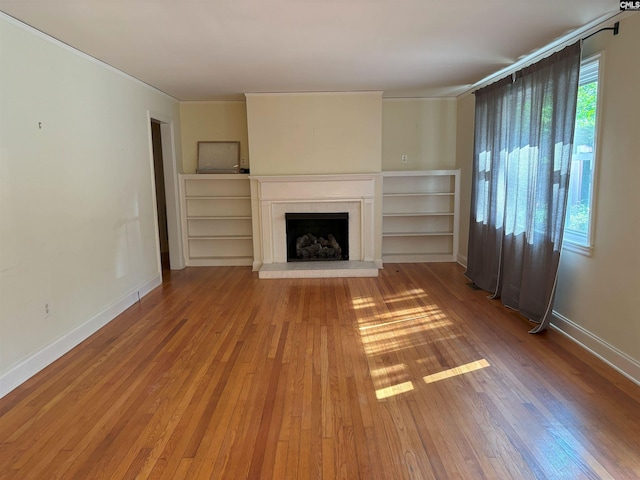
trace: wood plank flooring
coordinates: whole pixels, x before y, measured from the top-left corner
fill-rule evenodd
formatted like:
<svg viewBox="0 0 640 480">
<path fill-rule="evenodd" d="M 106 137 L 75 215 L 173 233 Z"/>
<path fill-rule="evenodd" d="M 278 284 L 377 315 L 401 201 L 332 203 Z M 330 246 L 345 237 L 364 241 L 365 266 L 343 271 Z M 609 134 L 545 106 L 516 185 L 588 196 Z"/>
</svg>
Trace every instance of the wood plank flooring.
<svg viewBox="0 0 640 480">
<path fill-rule="evenodd" d="M 0 401 L 0 479 L 395 479 L 640 479 L 640 388 L 554 331 L 535 336 L 528 334 L 528 322 L 467 285 L 462 269 L 456 264 L 387 264 L 378 278 L 260 280 L 246 267 L 192 268 L 172 273 L 164 284 L 72 351 Z"/>
</svg>

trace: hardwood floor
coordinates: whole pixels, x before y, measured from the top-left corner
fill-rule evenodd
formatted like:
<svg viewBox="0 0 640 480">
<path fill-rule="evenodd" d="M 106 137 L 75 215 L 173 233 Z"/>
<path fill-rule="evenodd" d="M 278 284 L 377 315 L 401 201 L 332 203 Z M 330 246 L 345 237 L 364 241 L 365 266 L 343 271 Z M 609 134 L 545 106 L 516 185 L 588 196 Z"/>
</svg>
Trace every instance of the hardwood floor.
<svg viewBox="0 0 640 480">
<path fill-rule="evenodd" d="M 260 280 L 246 267 L 192 268 L 173 273 L 164 284 L 68 354 L 0 400 L 0 478 L 5 479 L 243 479 L 546 479 L 640 479 L 640 388 L 554 331 L 529 336 L 527 321 L 469 287 L 460 267 L 454 264 L 387 264 L 378 279 Z"/>
</svg>

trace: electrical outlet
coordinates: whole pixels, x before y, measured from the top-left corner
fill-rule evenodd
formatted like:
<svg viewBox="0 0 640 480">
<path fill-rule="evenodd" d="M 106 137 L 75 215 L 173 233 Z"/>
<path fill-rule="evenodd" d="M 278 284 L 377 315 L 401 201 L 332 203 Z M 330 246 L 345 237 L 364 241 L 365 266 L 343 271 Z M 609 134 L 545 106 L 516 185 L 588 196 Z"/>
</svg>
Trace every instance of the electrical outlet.
<svg viewBox="0 0 640 480">
<path fill-rule="evenodd" d="M 46 318 L 50 317 L 51 313 L 51 308 L 49 303 L 45 303 L 44 306 L 44 318 Z"/>
<path fill-rule="evenodd" d="M 246 168 L 247 167 L 247 163 L 246 158 L 242 157 L 240 163 L 240 164 L 242 168 Z"/>
<path fill-rule="evenodd" d="M 401 157 L 401 162 L 403 163 L 407 163 L 408 157 L 406 154 L 402 154 Z"/>
</svg>

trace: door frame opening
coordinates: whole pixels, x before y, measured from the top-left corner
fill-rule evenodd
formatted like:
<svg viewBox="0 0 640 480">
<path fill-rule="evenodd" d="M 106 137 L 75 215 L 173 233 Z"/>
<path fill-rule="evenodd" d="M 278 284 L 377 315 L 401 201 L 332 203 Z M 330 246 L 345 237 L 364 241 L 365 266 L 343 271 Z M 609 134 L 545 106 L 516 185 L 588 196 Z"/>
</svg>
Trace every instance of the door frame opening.
<svg viewBox="0 0 640 480">
<path fill-rule="evenodd" d="M 155 220 L 156 246 L 159 272 L 162 272 L 158 216 L 155 186 L 155 169 L 154 165 L 151 122 L 160 123 L 160 134 L 161 138 L 166 208 L 166 215 L 169 250 L 169 264 L 171 270 L 183 269 L 185 265 L 183 254 L 179 198 L 178 171 L 176 159 L 174 124 L 173 118 L 160 114 L 148 111 L 147 118 L 150 157 L 153 187 L 152 191 L 155 213 L 154 222 Z"/>
</svg>

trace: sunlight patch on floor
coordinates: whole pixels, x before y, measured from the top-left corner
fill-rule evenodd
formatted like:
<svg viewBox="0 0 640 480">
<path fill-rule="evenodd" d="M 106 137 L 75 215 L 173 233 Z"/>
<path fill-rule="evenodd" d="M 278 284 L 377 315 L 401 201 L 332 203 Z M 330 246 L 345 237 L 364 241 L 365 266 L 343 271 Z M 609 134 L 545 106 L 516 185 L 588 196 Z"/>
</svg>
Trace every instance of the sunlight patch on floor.
<svg viewBox="0 0 640 480">
<path fill-rule="evenodd" d="M 410 381 L 387 387 L 376 390 L 376 398 L 379 400 L 394 396 L 400 394 L 405 393 L 414 389 L 413 383 Z"/>
<path fill-rule="evenodd" d="M 426 297 L 426 293 L 421 289 L 410 289 L 412 290 L 407 290 L 399 294 L 384 298 L 384 303 L 394 303 Z M 354 310 L 374 307 L 376 304 L 373 297 L 367 296 L 363 296 L 361 297 L 356 297 L 352 299 L 352 306 Z"/>
<path fill-rule="evenodd" d="M 373 379 L 376 380 L 387 378 L 394 376 L 398 377 L 405 374 L 406 366 L 403 362 L 398 364 L 390 365 L 375 369 L 371 369 L 371 374 Z"/>
<path fill-rule="evenodd" d="M 405 290 L 403 293 L 388 297 L 384 298 L 386 303 L 396 303 L 401 301 L 412 300 L 419 298 L 427 297 L 426 292 L 422 289 L 412 289 L 410 290 Z"/>
<path fill-rule="evenodd" d="M 416 348 L 425 348 L 436 339 L 449 339 L 456 332 L 451 330 L 454 323 L 438 305 L 427 300 L 427 294 L 421 289 L 411 289 L 390 297 L 363 295 L 352 299 L 352 306 L 356 313 L 358 328 L 364 350 L 370 361 L 370 371 L 377 399 L 381 400 L 414 391 L 420 383 L 421 379 L 427 384 L 488 367 L 489 363 L 484 359 L 456 367 L 445 371 L 422 377 L 416 370 L 423 370 L 418 364 L 412 368 L 400 359 L 412 357 L 412 363 L 422 361 L 422 357 L 415 358 Z"/>
<path fill-rule="evenodd" d="M 401 350 L 423 342 L 425 331 L 436 329 L 445 329 L 453 324 L 436 304 L 418 305 L 412 300 L 406 300 L 405 305 L 397 304 L 393 306 L 388 305 L 388 299 L 386 298 L 375 301 L 366 297 L 360 297 L 353 302 L 364 309 L 367 305 L 372 304 L 368 312 L 361 310 L 357 313 L 360 335 L 367 355 L 374 356 Z M 402 296 L 409 297 L 418 293 L 422 290 L 411 290 L 409 294 Z"/>
<path fill-rule="evenodd" d="M 472 362 L 437 373 L 423 377 L 423 381 L 428 384 L 476 371 L 490 366 L 489 362 L 484 359 Z M 391 380 L 391 376 L 399 380 L 401 376 L 405 376 L 406 365 L 399 364 L 372 370 L 372 378 L 375 384 L 385 383 L 384 380 Z M 413 391 L 415 387 L 412 381 L 409 380 L 385 387 L 377 388 L 375 392 L 377 400 L 380 400 Z"/>
<path fill-rule="evenodd" d="M 371 377 L 377 392 L 377 390 L 386 391 L 396 384 L 401 384 L 409 382 L 411 376 L 407 370 L 407 365 L 403 363 L 399 363 L 397 364 L 389 365 L 378 368 L 371 369 Z"/>
<path fill-rule="evenodd" d="M 425 320 L 430 321 L 436 319 L 442 319 L 446 318 L 442 311 L 436 305 L 429 305 L 427 306 L 413 306 L 405 308 L 400 308 L 390 311 L 379 313 L 374 312 L 369 316 L 363 316 L 359 318 L 360 330 L 364 331 L 370 328 L 376 328 L 382 326 L 400 322 Z"/>
<path fill-rule="evenodd" d="M 356 310 L 367 308 L 371 308 L 375 306 L 375 302 L 374 304 L 372 297 L 358 297 L 353 299 L 352 300 L 352 307 L 355 311 Z"/>
<path fill-rule="evenodd" d="M 398 324 L 407 322 L 411 322 L 427 318 L 427 315 L 422 315 L 418 316 L 410 316 L 406 318 L 403 318 L 395 320 L 391 320 L 386 322 L 378 323 L 370 325 L 366 325 L 359 327 L 359 330 L 364 332 L 371 329 L 385 327 Z M 383 321 L 386 318 L 382 318 Z M 386 315 L 382 317 L 387 317 Z"/>
<path fill-rule="evenodd" d="M 478 370 L 491 366 L 484 358 L 480 360 L 476 361 L 450 369 L 440 372 L 423 377 L 423 379 L 427 384 L 432 383 L 452 377 L 461 375 Z"/>
</svg>

